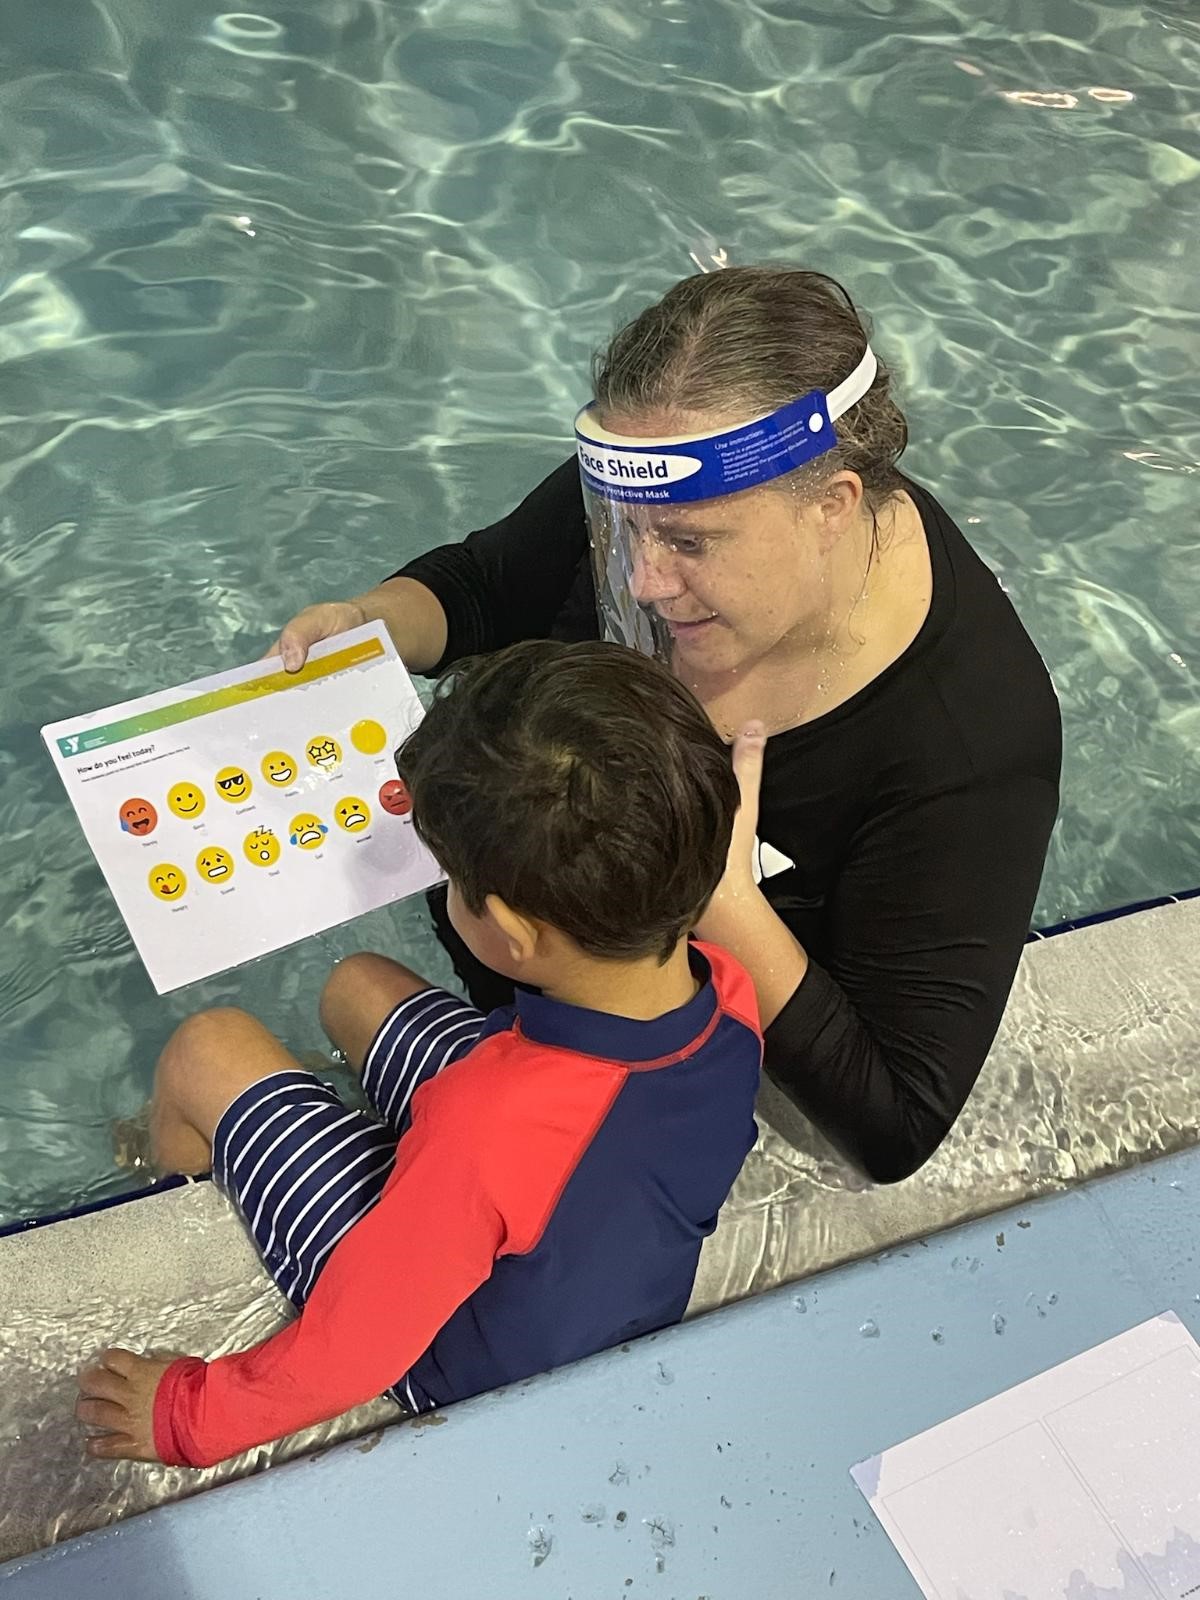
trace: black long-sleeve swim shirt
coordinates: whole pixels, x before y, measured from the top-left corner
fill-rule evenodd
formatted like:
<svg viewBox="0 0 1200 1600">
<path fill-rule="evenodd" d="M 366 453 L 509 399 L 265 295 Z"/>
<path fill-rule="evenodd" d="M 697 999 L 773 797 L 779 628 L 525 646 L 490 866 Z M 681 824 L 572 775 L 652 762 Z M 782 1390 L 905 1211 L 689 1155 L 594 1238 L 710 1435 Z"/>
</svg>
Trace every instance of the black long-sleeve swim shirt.
<svg viewBox="0 0 1200 1600">
<path fill-rule="evenodd" d="M 763 880 L 763 891 L 811 959 L 805 976 L 766 1034 L 766 1071 L 849 1159 L 877 1182 L 899 1181 L 923 1164 L 947 1134 L 970 1092 L 998 1028 L 1027 934 L 1058 802 L 1062 734 L 1058 703 L 1047 670 L 997 580 L 932 494 L 909 483 L 927 533 L 933 577 L 931 609 L 915 641 L 894 664 L 848 701 L 817 720 L 768 740 L 758 835 L 795 865 Z M 442 663 L 532 637 L 595 638 L 598 625 L 578 471 L 572 459 L 557 469 L 511 514 L 460 542 L 431 550 L 402 569 L 433 591 L 446 612 L 449 645 Z M 482 1004 L 498 1003 L 496 985 L 468 960 L 460 962 Z"/>
</svg>

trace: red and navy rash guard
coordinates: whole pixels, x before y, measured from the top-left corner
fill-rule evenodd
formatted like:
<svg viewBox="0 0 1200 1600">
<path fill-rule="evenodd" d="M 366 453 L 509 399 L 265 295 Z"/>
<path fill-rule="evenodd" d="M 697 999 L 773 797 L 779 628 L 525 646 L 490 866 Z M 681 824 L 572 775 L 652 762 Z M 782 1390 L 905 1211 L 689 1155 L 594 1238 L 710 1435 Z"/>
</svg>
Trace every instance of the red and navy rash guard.
<svg viewBox="0 0 1200 1600">
<path fill-rule="evenodd" d="M 419 1089 L 382 1199 L 335 1247 L 300 1318 L 261 1346 L 208 1363 L 191 1358 L 173 1364 L 160 1383 L 153 1412 L 156 1448 L 166 1463 L 201 1466 L 331 1417 L 394 1386 L 418 1409 L 447 1404 L 569 1362 L 681 1320 L 691 1292 L 701 1248 L 756 1136 L 753 1110 L 762 1056 L 752 982 L 731 956 L 710 946 L 691 946 L 692 965 L 701 986 L 692 1001 L 654 1021 L 636 1021 L 519 992 L 514 1006 L 491 1014 L 474 1049 Z"/>
</svg>

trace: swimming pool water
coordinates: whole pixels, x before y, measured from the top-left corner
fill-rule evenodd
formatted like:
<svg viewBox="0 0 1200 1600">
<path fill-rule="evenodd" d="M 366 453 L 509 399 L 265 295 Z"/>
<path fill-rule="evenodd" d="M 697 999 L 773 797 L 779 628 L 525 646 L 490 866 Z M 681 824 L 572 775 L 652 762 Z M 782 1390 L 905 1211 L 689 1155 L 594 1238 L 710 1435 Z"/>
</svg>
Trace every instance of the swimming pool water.
<svg viewBox="0 0 1200 1600">
<path fill-rule="evenodd" d="M 91 0 L 53 34 L 41 0 L 6 0 L 0 48 L 0 319 L 0 1216 L 29 1215 L 117 1188 L 108 1124 L 141 1103 L 158 1049 L 179 1017 L 201 1004 L 240 1003 L 258 1011 L 301 1052 L 321 1049 L 314 994 L 335 956 L 374 943 L 446 978 L 418 906 L 407 905 L 172 997 L 154 997 L 38 739 L 41 724 L 250 659 L 302 603 L 365 588 L 416 551 L 500 514 L 566 453 L 591 351 L 621 319 L 696 265 L 787 256 L 840 276 L 876 318 L 878 344 L 902 366 L 913 439 L 908 468 L 939 493 L 1001 575 L 1052 667 L 1067 719 L 1066 796 L 1038 913 L 1047 922 L 1200 882 L 1200 697 L 1197 688 L 1200 283 L 1195 272 L 1200 169 L 1194 98 L 1200 27 L 1185 0 L 1134 7 L 1077 0 L 999 0 L 984 22 L 934 0 L 858 0 L 836 9 L 782 0 L 628 0 L 604 8 L 553 0 L 305 0 L 223 15 L 192 0 Z"/>
</svg>

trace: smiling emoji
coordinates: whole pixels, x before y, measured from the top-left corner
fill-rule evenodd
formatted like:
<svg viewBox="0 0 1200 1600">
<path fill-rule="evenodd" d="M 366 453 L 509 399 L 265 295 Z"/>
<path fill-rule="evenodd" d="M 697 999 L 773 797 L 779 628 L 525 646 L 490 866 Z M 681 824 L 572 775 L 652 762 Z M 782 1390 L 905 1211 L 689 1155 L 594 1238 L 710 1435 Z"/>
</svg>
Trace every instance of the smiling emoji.
<svg viewBox="0 0 1200 1600">
<path fill-rule="evenodd" d="M 290 843 L 302 849 L 311 850 L 319 847 L 328 831 L 327 827 L 312 813 L 302 813 L 292 820 L 290 834 Z"/>
<path fill-rule="evenodd" d="M 181 899 L 186 892 L 187 882 L 186 877 L 180 869 L 172 864 L 165 863 L 152 868 L 148 879 L 150 891 L 158 898 L 166 902 L 172 902 Z"/>
<path fill-rule="evenodd" d="M 278 861 L 281 851 L 279 840 L 271 829 L 260 826 L 248 835 L 244 842 L 243 848 L 245 856 L 252 864 L 262 867 L 270 867 Z"/>
<path fill-rule="evenodd" d="M 297 775 L 296 763 L 291 756 L 281 751 L 273 751 L 266 755 L 261 764 L 261 770 L 265 779 L 275 787 L 285 788 L 292 784 Z"/>
<path fill-rule="evenodd" d="M 370 823 L 370 810 L 364 801 L 356 797 L 349 796 L 340 800 L 334 810 L 334 818 L 337 824 L 346 831 L 353 832 L 363 831 Z"/>
<path fill-rule="evenodd" d="M 176 816 L 186 820 L 193 820 L 202 814 L 206 804 L 204 794 L 197 785 L 187 782 L 182 782 L 173 786 L 167 796 L 167 802 L 170 809 Z"/>
<path fill-rule="evenodd" d="M 126 832 L 138 837 L 144 837 L 153 832 L 157 824 L 158 818 L 156 808 L 148 801 L 141 798 L 133 798 L 123 803 L 119 810 L 119 815 L 122 831 Z"/>
<path fill-rule="evenodd" d="M 327 735 L 317 735 L 308 741 L 305 754 L 312 765 L 326 772 L 331 772 L 342 763 L 342 751 L 336 740 Z"/>
<path fill-rule="evenodd" d="M 250 795 L 252 784 L 245 769 L 237 767 L 226 767 L 217 774 L 216 781 L 217 792 L 222 798 L 231 803 L 239 803 Z"/>
<path fill-rule="evenodd" d="M 203 879 L 210 882 L 221 884 L 233 876 L 234 864 L 229 852 L 218 846 L 208 846 L 198 854 L 196 861 L 197 869 Z"/>
</svg>

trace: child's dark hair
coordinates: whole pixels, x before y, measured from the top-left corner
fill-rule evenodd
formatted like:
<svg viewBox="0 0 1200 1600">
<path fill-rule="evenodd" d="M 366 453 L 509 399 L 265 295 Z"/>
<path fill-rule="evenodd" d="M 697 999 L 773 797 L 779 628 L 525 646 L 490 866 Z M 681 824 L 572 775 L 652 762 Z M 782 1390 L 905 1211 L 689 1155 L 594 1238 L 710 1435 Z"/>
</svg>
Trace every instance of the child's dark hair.
<svg viewBox="0 0 1200 1600">
<path fill-rule="evenodd" d="M 618 644 L 533 641 L 457 664 L 442 680 L 426 718 L 397 754 L 397 768 L 412 794 L 414 825 L 473 913 L 481 913 L 488 894 L 560 930 L 593 956 L 627 960 L 654 954 L 664 961 L 697 920 L 723 873 L 739 794 L 728 752 L 695 698 L 666 668 Z"/>
</svg>

